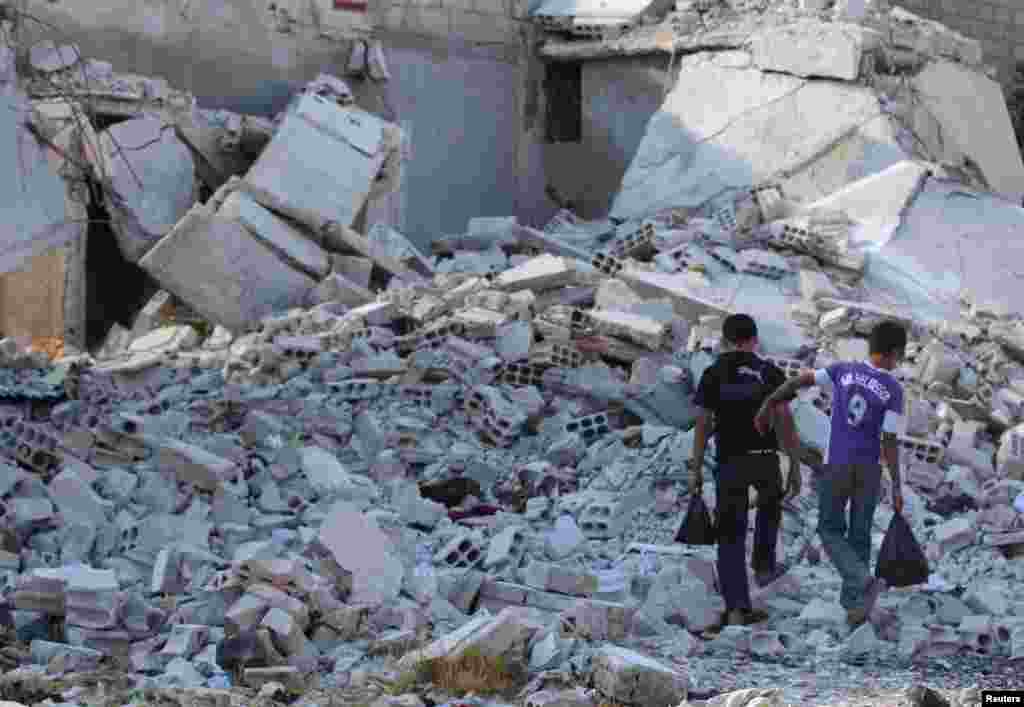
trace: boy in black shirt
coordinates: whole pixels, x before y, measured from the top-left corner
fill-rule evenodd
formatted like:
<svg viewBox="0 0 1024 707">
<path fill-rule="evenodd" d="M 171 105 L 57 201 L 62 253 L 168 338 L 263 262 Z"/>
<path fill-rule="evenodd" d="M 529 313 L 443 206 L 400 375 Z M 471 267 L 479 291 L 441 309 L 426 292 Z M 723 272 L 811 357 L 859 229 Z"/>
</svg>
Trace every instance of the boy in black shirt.
<svg viewBox="0 0 1024 707">
<path fill-rule="evenodd" d="M 726 622 L 730 625 L 745 625 L 763 619 L 752 612 L 745 559 L 750 485 L 757 490 L 757 513 L 752 564 L 758 586 L 765 586 L 785 573 L 786 569 L 776 563 L 776 550 L 782 511 L 783 490 L 778 452 L 779 445 L 775 430 L 792 431 L 792 422 L 786 401 L 775 407 L 780 421 L 763 435 L 755 429 L 754 419 L 765 399 L 787 380 L 783 370 L 754 353 L 758 344 L 756 323 L 749 315 L 737 314 L 726 318 L 723 325 L 724 352 L 702 375 L 694 401 L 699 409 L 692 457 L 690 462 L 691 494 L 699 494 L 703 484 L 702 466 L 708 435 L 710 414 L 714 413 L 717 457 L 716 485 L 718 536 L 718 575 L 727 609 Z M 800 469 L 795 450 L 790 450 L 791 470 L 787 484 L 789 494 L 798 495 L 800 491 Z"/>
</svg>

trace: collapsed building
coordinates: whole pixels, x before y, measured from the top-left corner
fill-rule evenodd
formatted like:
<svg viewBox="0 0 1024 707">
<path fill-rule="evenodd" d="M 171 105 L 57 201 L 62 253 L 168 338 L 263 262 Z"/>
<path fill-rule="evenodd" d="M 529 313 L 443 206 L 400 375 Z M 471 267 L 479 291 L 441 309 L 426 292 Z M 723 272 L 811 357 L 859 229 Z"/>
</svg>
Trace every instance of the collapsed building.
<svg viewBox="0 0 1024 707">
<path fill-rule="evenodd" d="M 541 229 L 508 217 L 480 217 L 423 251 L 387 224 L 367 224 L 367 204 L 391 191 L 403 168 L 401 129 L 357 107 L 344 81 L 320 75 L 273 121 L 198 109 L 188 96 L 152 79 L 122 76 L 62 45 L 41 48 L 21 81 L 7 72 L 8 131 L 34 168 L 16 171 L 35 199 L 13 214 L 0 262 L 59 303 L 61 352 L 11 337 L 0 343 L 2 573 L 12 643 L 6 680 L 73 675 L 117 663 L 145 688 L 249 686 L 266 698 L 330 688 L 375 705 L 442 703 L 482 664 L 484 684 L 525 705 L 676 705 L 689 699 L 752 707 L 840 695 L 868 679 L 864 660 L 887 666 L 894 685 L 911 676 L 913 663 L 977 656 L 991 662 L 1024 659 L 1024 608 L 1013 589 L 1024 575 L 1024 327 L 1015 300 L 1015 236 L 1024 232 L 1024 167 L 998 87 L 984 72 L 976 43 L 897 9 L 841 4 L 834 17 L 785 5 L 751 19 L 704 3 L 675 8 L 676 33 L 642 26 L 615 40 L 548 42 L 542 53 L 614 52 L 646 41 L 679 44 L 679 75 L 645 132 L 607 218 L 586 220 L 565 209 Z M 913 342 L 899 377 L 907 388 L 905 511 L 932 564 L 929 583 L 886 593 L 870 623 L 848 634 L 835 575 L 822 561 L 811 488 L 828 436 L 829 395 L 812 388 L 792 404 L 803 451 L 804 493 L 786 505 L 781 546 L 792 571 L 754 596 L 772 615 L 765 625 L 723 628 L 712 550 L 675 544 L 692 444 L 693 388 L 716 351 L 722 317 L 739 310 L 760 318 L 765 352 L 787 372 L 867 355 L 865 333 L 883 317 L 907 324 Z M 844 662 L 811 688 L 792 678 L 819 660 Z M 116 324 L 83 306 L 90 287 L 129 324 Z M 352 60 L 385 80 L 383 54 Z M 721 666 L 749 659 L 758 667 L 731 679 Z M 893 513 L 884 503 L 875 522 L 876 547 Z M 958 705 L 980 704 L 977 689 L 955 693 Z M 541 7 L 539 18 L 561 32 L 566 24 Z"/>
</svg>

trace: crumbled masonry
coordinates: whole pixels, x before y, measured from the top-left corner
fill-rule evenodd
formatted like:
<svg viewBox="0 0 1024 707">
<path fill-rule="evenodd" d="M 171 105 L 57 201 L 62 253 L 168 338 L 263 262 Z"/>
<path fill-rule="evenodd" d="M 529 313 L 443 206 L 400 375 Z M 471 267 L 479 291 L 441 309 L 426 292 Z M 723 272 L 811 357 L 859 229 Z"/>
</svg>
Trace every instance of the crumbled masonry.
<svg viewBox="0 0 1024 707">
<path fill-rule="evenodd" d="M 906 281 L 928 225 L 952 192 L 970 197 L 972 210 L 1024 226 L 1024 209 L 996 195 L 1024 190 L 1011 147 L 997 129 L 981 136 L 947 112 L 942 84 L 981 78 L 970 41 L 870 2 L 869 18 L 827 21 L 804 1 L 800 21 L 766 28 L 747 43 L 685 56 L 678 85 L 650 126 L 609 219 L 587 221 L 562 210 L 542 229 L 509 217 L 480 217 L 422 250 L 389 224 L 357 225 L 365 205 L 396 187 L 401 170 L 401 130 L 356 107 L 344 81 L 322 74 L 274 122 L 203 110 L 160 81 L 127 78 L 65 46 L 42 46 L 30 55 L 36 79 L 25 82 L 43 135 L 67 154 L 48 158 L 62 169 L 94 170 L 121 251 L 161 286 L 131 323 L 115 324 L 92 354 L 66 341 L 55 358 L 13 337 L 0 339 L 0 692 L 27 704 L 67 705 L 177 703 L 491 707 L 763 707 L 838 703 L 868 683 L 886 691 L 886 704 L 980 705 L 978 685 L 950 683 L 946 697 L 914 683 L 929 666 L 955 680 L 971 665 L 1020 667 L 1024 654 L 1024 315 L 964 272 L 956 297 Z M 902 438 L 905 514 L 931 563 L 928 584 L 884 592 L 869 623 L 851 632 L 838 599 L 840 582 L 818 541 L 815 478 L 827 443 L 830 396 L 812 387 L 792 403 L 801 449 L 802 494 L 785 503 L 779 551 L 790 572 L 751 595 L 767 622 L 723 628 L 714 549 L 673 542 L 686 508 L 696 381 L 719 349 L 722 319 L 739 310 L 758 317 L 765 354 L 789 374 L 867 355 L 866 332 L 882 318 L 906 323 L 912 340 L 898 376 L 906 388 L 909 428 Z M 720 111 L 687 118 L 689 85 L 751 84 L 781 100 L 795 89 L 820 98 L 803 102 L 841 122 L 878 111 L 877 95 L 854 80 L 874 61 L 908 62 L 870 24 L 883 21 L 942 48 L 914 50 L 931 61 L 913 80 L 932 98 L 936 124 L 962 141 L 943 157 L 892 151 L 895 133 L 838 148 L 850 125 L 801 125 L 797 152 L 756 143 L 780 123 L 739 104 L 766 97 L 729 90 Z M 109 115 L 132 101 L 155 109 L 99 133 L 72 120 L 53 87 L 92 92 Z M 682 170 L 680 143 L 665 142 L 670 112 L 703 136 L 724 135 L 761 171 L 738 168 L 702 142 Z M 162 184 L 156 199 L 139 191 L 115 148 L 120 137 L 146 144 L 148 178 Z M 383 81 L 389 72 L 376 41 L 351 57 Z M 892 516 L 887 476 L 872 535 L 875 553 Z M 592 36 L 586 19 L 554 20 L 561 6 L 549 1 L 542 13 L 549 25 Z M 709 14 L 719 3 L 680 3 L 676 14 Z M 36 248 L 17 239 L 3 270 Z M 49 189 L 62 215 L 71 194 Z M 822 163 L 781 164 L 813 153 Z M 702 496 L 714 508 L 713 473 Z"/>
</svg>

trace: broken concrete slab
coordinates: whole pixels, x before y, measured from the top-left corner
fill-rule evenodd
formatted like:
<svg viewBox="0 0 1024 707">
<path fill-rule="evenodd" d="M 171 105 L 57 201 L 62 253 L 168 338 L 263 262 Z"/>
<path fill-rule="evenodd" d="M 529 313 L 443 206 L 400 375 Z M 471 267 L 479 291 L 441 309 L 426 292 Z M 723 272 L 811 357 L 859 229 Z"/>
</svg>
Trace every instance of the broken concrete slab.
<svg viewBox="0 0 1024 707">
<path fill-rule="evenodd" d="M 940 140 L 928 145 L 934 152 L 935 160 L 962 166 L 967 159 L 975 166 L 991 189 L 1019 205 L 1024 197 L 1024 162 L 1018 149 L 1002 89 L 994 80 L 950 61 L 933 61 L 911 80 L 922 110 L 927 111 L 930 118 L 938 123 Z"/>
<path fill-rule="evenodd" d="M 140 260 L 139 265 L 165 288 L 210 321 L 237 332 L 244 331 L 272 313 L 301 305 L 316 284 L 314 280 L 285 264 L 276 253 L 253 236 L 240 224 L 217 217 L 208 206 L 195 205 L 183 219 Z"/>
<path fill-rule="evenodd" d="M 908 157 L 896 140 L 896 127 L 889 117 L 879 113 L 877 96 L 872 88 L 830 81 L 813 81 L 782 74 L 766 73 L 752 67 L 752 58 L 744 52 L 700 53 L 682 59 L 677 83 L 651 121 L 612 206 L 611 217 L 626 219 L 644 216 L 665 208 L 699 207 L 724 192 L 746 190 L 784 174 L 781 184 L 787 197 L 797 200 L 814 200 L 868 174 L 874 173 Z"/>
<path fill-rule="evenodd" d="M 136 262 L 184 216 L 195 201 L 195 168 L 190 150 L 179 141 L 172 127 L 156 116 L 147 116 L 119 123 L 100 133 L 98 147 L 94 149 L 87 145 L 86 150 L 90 163 L 106 185 L 105 200 L 122 254 L 130 262 Z"/>
<path fill-rule="evenodd" d="M 259 204 L 247 194 L 236 190 L 226 198 L 217 213 L 218 218 L 238 221 L 254 236 L 294 267 L 319 280 L 326 276 L 331 266 L 326 252 L 301 232 Z"/>
<path fill-rule="evenodd" d="M 275 135 L 246 176 L 246 181 L 258 190 L 265 191 L 280 201 L 298 210 L 311 212 L 324 221 L 331 221 L 350 228 L 364 204 L 389 152 L 400 146 L 385 144 L 385 123 L 375 116 L 353 106 L 344 107 L 315 93 L 305 93 L 290 112 L 286 114 Z M 307 227 L 316 228 L 319 224 L 306 222 Z M 263 204 L 271 209 L 274 204 Z"/>
<path fill-rule="evenodd" d="M 1000 197 L 974 192 L 951 180 L 929 179 L 905 211 L 903 224 L 892 239 L 872 254 L 865 272 L 864 285 L 874 291 L 885 292 L 888 299 L 907 311 L 913 311 L 915 320 L 925 323 L 960 319 L 960 297 L 966 293 L 974 300 L 1006 308 L 1016 308 L 1012 282 L 1016 281 L 1015 270 L 1007 265 L 1020 257 L 1018 251 L 1024 249 L 1012 235 L 1024 227 L 1024 212 L 1018 203 L 1009 203 Z"/>
<path fill-rule="evenodd" d="M 833 23 L 810 20 L 802 20 L 792 24 L 764 29 L 751 39 L 750 48 L 754 63 L 759 69 L 779 72 L 801 77 L 822 77 L 853 81 L 860 75 L 862 57 L 865 49 L 870 49 L 878 41 L 871 41 L 870 31 L 857 25 Z"/>
<path fill-rule="evenodd" d="M 689 685 L 687 677 L 671 668 L 639 653 L 613 645 L 606 645 L 601 647 L 593 659 L 593 677 L 595 685 L 600 693 L 608 698 L 630 705 L 648 705 L 652 707 L 670 707 L 685 699 Z"/>
<path fill-rule="evenodd" d="M 901 161 L 877 173 L 851 183 L 825 198 L 807 205 L 806 210 L 828 210 L 841 212 L 850 218 L 861 223 L 865 228 L 856 235 L 870 238 L 871 245 L 880 246 L 888 242 L 902 222 L 904 212 L 921 188 L 930 171 L 928 165 L 911 161 Z"/>
<path fill-rule="evenodd" d="M 23 266 L 29 259 L 78 236 L 81 228 L 69 218 L 66 206 L 66 188 L 64 182 L 50 166 L 47 149 L 25 126 L 22 116 L 29 108 L 26 96 L 0 77 L 0 162 L 3 166 L 3 194 L 0 198 L 0 216 L 6 226 L 0 245 L 0 273 L 11 272 Z M 4 63 L 9 48 L 5 46 L 0 49 L 0 68 Z"/>
<path fill-rule="evenodd" d="M 223 111 L 198 109 L 175 116 L 175 128 L 179 139 L 192 150 L 199 178 L 212 190 L 217 191 L 231 176 L 242 177 L 251 166 L 253 159 L 250 155 L 256 155 L 270 139 L 273 130 L 261 130 L 257 119 L 247 116 L 240 116 Z"/>
</svg>

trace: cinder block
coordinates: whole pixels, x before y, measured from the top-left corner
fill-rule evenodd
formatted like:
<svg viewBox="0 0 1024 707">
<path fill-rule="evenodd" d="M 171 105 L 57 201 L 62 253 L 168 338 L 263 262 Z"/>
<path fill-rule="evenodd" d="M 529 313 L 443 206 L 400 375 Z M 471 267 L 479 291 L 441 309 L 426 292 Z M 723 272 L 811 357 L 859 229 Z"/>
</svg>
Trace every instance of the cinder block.
<svg viewBox="0 0 1024 707">
<path fill-rule="evenodd" d="M 453 569 L 466 569 L 478 567 L 485 560 L 485 554 L 478 539 L 469 533 L 460 533 L 446 544 L 441 550 L 437 552 L 434 558 L 434 562 Z"/>
<path fill-rule="evenodd" d="M 631 634 L 637 608 L 615 603 L 593 600 L 578 600 L 572 608 L 561 615 L 562 635 L 567 636 L 575 636 L 594 641 L 623 641 Z"/>
<path fill-rule="evenodd" d="M 648 657 L 614 645 L 603 645 L 592 660 L 594 684 L 598 691 L 607 698 L 627 704 L 648 707 L 672 707 L 684 699 L 690 683 L 685 675 Z"/>
<path fill-rule="evenodd" d="M 977 540 L 977 531 L 971 522 L 965 518 L 958 518 L 944 523 L 935 529 L 935 539 L 938 544 L 940 552 L 944 555 L 950 554 L 958 550 L 969 546 Z"/>
<path fill-rule="evenodd" d="M 504 530 L 492 538 L 488 548 L 488 552 L 484 562 L 485 569 L 492 569 L 498 567 L 510 565 L 516 567 L 521 561 L 526 551 L 526 539 L 522 529 L 515 527 L 511 527 Z"/>
</svg>

